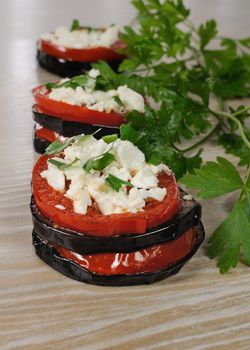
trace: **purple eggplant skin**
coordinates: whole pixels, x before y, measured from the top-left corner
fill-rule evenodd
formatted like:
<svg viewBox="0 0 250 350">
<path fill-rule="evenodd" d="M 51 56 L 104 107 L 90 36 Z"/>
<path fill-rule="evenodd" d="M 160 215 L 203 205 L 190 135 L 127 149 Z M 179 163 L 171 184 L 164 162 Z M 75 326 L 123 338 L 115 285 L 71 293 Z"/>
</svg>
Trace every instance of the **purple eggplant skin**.
<svg viewBox="0 0 250 350">
<path fill-rule="evenodd" d="M 94 273 L 92 273 L 75 263 L 65 258 L 60 257 L 60 256 L 49 243 L 44 241 L 34 230 L 32 234 L 33 240 L 33 245 L 35 248 L 36 254 L 46 263 L 54 269 L 71 278 L 78 281 L 90 284 L 106 286 L 129 286 L 145 284 L 151 284 L 176 274 L 196 252 L 202 243 L 205 235 L 202 223 L 201 222 L 195 226 L 197 236 L 192 251 L 176 263 L 167 266 L 165 269 L 151 273 L 140 273 L 132 275 L 127 274 L 113 275 L 101 275 Z"/>
<path fill-rule="evenodd" d="M 46 150 L 46 149 L 50 144 L 51 143 L 47 141 L 39 138 L 35 136 L 35 135 L 34 133 L 33 140 L 33 144 L 35 152 L 39 153 L 40 154 L 44 154 Z"/>
<path fill-rule="evenodd" d="M 82 234 L 72 230 L 53 226 L 53 223 L 48 219 L 44 217 L 37 207 L 33 197 L 31 197 L 31 202 L 30 206 L 34 228 L 37 234 L 44 240 L 63 247 L 68 250 L 70 250 L 80 254 L 89 254 L 109 252 L 114 252 L 127 253 L 149 247 L 153 245 L 167 242 L 178 239 L 183 234 L 190 228 L 198 224 L 201 219 L 201 205 L 194 200 L 190 201 L 181 200 L 182 208 L 179 214 L 172 219 L 156 227 L 149 230 L 144 234 L 134 234 L 120 235 L 109 237 L 96 237 Z M 180 190 L 182 199 L 186 193 L 182 190 Z"/>
<path fill-rule="evenodd" d="M 37 60 L 40 66 L 50 72 L 62 77 L 68 77 L 70 78 L 74 76 L 84 74 L 82 73 L 91 69 L 91 63 L 87 62 L 82 62 L 68 61 L 64 59 L 54 57 L 45 53 L 39 49 L 37 49 Z M 118 71 L 118 68 L 122 61 L 123 60 L 115 60 L 113 61 L 107 61 L 107 62 L 111 67 L 113 70 Z"/>
<path fill-rule="evenodd" d="M 35 105 L 34 105 L 32 109 L 33 117 L 34 121 L 40 125 L 61 135 L 65 137 L 70 137 L 81 134 L 91 134 L 100 129 L 102 129 L 96 134 L 95 138 L 100 138 L 106 135 L 115 134 L 119 134 L 119 127 L 107 126 L 91 124 L 82 123 L 80 122 L 68 121 L 42 113 L 37 111 Z"/>
</svg>

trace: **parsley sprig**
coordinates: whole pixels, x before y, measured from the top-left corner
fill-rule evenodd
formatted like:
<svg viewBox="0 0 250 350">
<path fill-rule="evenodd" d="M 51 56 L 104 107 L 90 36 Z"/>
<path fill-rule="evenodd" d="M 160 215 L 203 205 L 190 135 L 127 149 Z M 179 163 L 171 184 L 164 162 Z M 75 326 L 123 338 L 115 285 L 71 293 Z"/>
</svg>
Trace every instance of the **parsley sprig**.
<svg viewBox="0 0 250 350">
<path fill-rule="evenodd" d="M 210 256 L 218 259 L 219 268 L 223 273 L 236 266 L 242 250 L 246 264 L 250 264 L 250 177 L 249 173 L 250 163 L 250 131 L 249 126 L 250 106 L 230 106 L 232 99 L 250 96 L 250 37 L 241 39 L 233 39 L 219 35 L 216 21 L 209 20 L 197 27 L 189 20 L 190 12 L 183 0 L 131 0 L 137 11 L 137 20 L 135 28 L 128 26 L 124 28 L 122 39 L 126 44 L 127 57 L 120 66 L 120 71 L 129 75 L 131 85 L 136 86 L 139 93 L 149 96 L 159 103 L 159 109 L 155 111 L 147 106 L 144 118 L 136 112 L 132 112 L 127 115 L 127 124 L 121 127 L 121 137 L 135 143 L 145 154 L 147 161 L 156 164 L 164 160 L 175 171 L 178 178 L 189 172 L 182 180 L 189 187 L 199 189 L 202 198 L 214 197 L 235 191 L 241 191 L 232 211 L 222 224 L 217 229 L 210 239 Z M 247 174 L 243 179 L 236 168 L 225 158 L 218 158 L 216 162 L 209 162 L 202 168 L 202 145 L 210 139 L 224 147 L 225 151 L 239 158 L 239 166 L 243 166 Z M 190 146 L 184 148 L 182 144 L 184 139 L 190 140 Z M 218 108 L 210 108 L 214 99 L 218 100 Z"/>
<path fill-rule="evenodd" d="M 250 172 L 246 181 L 243 181 L 238 171 L 229 161 L 224 158 L 218 157 L 216 162 L 209 162 L 200 169 L 195 170 L 194 174 L 188 174 L 180 181 L 191 188 L 200 189 L 198 196 L 204 199 L 211 198 L 239 190 L 241 190 L 240 194 L 230 214 L 216 230 L 209 240 L 209 254 L 211 258 L 217 257 L 221 273 L 225 273 L 232 267 L 236 267 L 240 257 L 240 253 L 242 248 L 245 263 L 250 264 Z"/>
</svg>

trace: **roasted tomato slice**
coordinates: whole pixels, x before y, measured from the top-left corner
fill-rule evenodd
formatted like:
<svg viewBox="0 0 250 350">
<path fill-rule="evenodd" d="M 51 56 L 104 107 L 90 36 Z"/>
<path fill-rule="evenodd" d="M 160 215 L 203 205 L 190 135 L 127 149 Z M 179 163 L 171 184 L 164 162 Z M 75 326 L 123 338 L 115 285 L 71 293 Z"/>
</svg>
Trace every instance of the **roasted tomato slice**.
<svg viewBox="0 0 250 350">
<path fill-rule="evenodd" d="M 43 128 L 36 129 L 35 132 L 35 136 L 43 140 L 45 140 L 52 143 L 58 139 L 56 136 L 55 132 L 49 129 L 42 127 Z"/>
<path fill-rule="evenodd" d="M 37 87 L 32 90 L 35 100 L 39 107 L 43 112 L 45 114 L 62 119 L 62 120 L 71 121 L 81 122 L 89 124 L 93 124 L 107 126 L 115 126 L 117 127 L 124 123 L 124 116 L 113 112 L 109 113 L 101 112 L 89 109 L 83 106 L 79 106 L 71 104 L 50 99 L 48 95 L 49 95 L 49 90 L 43 85 Z"/>
<path fill-rule="evenodd" d="M 135 213 L 127 213 L 107 215 L 102 215 L 98 210 L 93 207 L 88 208 L 87 214 L 83 215 L 74 212 L 71 200 L 65 197 L 64 193 L 54 190 L 40 174 L 43 171 L 47 169 L 47 156 L 41 156 L 33 170 L 32 182 L 34 198 L 37 206 L 44 216 L 52 220 L 57 225 L 74 230 L 78 232 L 94 236 L 111 236 L 129 233 L 145 233 L 148 228 L 155 227 L 164 222 L 173 218 L 180 210 L 180 194 L 173 174 L 160 173 L 158 177 L 159 181 L 159 186 L 167 189 L 167 194 L 162 202 L 156 201 L 148 202 L 145 207 L 145 210 Z M 58 204 L 64 205 L 65 210 L 61 210 L 55 207 Z"/>
<path fill-rule="evenodd" d="M 44 40 L 39 40 L 39 49 L 45 53 L 49 55 L 57 58 L 61 58 L 69 61 L 82 62 L 96 62 L 100 60 L 109 61 L 123 60 L 126 56 L 118 53 L 117 50 L 124 48 L 124 44 L 122 42 L 118 41 L 109 47 L 99 47 L 84 49 L 64 48 L 66 47 L 56 45 Z"/>
<path fill-rule="evenodd" d="M 147 272 L 156 272 L 163 269 L 185 257 L 192 249 L 194 244 L 196 235 L 195 228 L 192 228 L 187 231 L 179 238 L 176 240 L 150 247 L 136 252 L 126 253 L 102 253 L 87 255 L 81 255 L 58 246 L 54 247 L 60 256 L 76 263 L 91 272 L 103 275 L 126 274 L 133 274 Z"/>
</svg>

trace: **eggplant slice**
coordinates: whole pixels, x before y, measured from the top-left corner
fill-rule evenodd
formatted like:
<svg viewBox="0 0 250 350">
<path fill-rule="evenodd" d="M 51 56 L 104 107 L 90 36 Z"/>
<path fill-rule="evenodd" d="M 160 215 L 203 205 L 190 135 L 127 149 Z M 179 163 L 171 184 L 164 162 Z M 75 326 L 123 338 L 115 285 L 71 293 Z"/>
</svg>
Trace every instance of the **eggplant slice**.
<svg viewBox="0 0 250 350">
<path fill-rule="evenodd" d="M 33 197 L 31 199 L 30 207 L 34 226 L 34 230 L 43 240 L 62 247 L 80 254 L 85 254 L 109 252 L 117 252 L 126 253 L 143 249 L 153 245 L 162 243 L 177 239 L 190 228 L 198 224 L 201 218 L 201 205 L 194 200 L 184 201 L 183 196 L 187 194 L 181 189 L 182 205 L 180 213 L 170 220 L 154 228 L 150 229 L 144 234 L 134 234 L 120 235 L 109 237 L 96 237 L 82 234 L 72 230 L 54 226 L 52 221 L 44 217 L 37 207 Z"/>
<path fill-rule="evenodd" d="M 40 66 L 50 72 L 60 76 L 63 77 L 68 77 L 70 78 L 74 76 L 82 74 L 85 71 L 87 71 L 91 69 L 91 63 L 87 62 L 78 62 L 67 60 L 61 58 L 57 58 L 47 54 L 41 50 L 37 49 L 37 60 Z M 115 71 L 117 71 L 119 66 L 122 61 L 120 58 L 119 60 L 110 61 L 106 61 Z"/>
<path fill-rule="evenodd" d="M 144 284 L 150 284 L 161 280 L 177 273 L 196 252 L 204 239 L 204 229 L 201 222 L 195 226 L 196 234 L 196 238 L 192 250 L 183 258 L 177 262 L 167 266 L 165 269 L 151 273 L 140 273 L 132 275 L 127 274 L 113 275 L 102 275 L 90 272 L 74 262 L 65 258 L 63 258 L 56 252 L 54 248 L 45 241 L 33 230 L 33 244 L 37 254 L 43 261 L 56 270 L 69 277 L 78 281 L 96 285 L 111 286 L 124 286 Z"/>
<path fill-rule="evenodd" d="M 78 122 L 70 121 L 63 120 L 59 118 L 47 115 L 38 111 L 36 105 L 33 105 L 32 109 L 33 117 L 34 121 L 42 126 L 55 132 L 65 137 L 70 137 L 84 133 L 85 134 L 92 134 L 97 130 L 101 128 L 100 132 L 95 136 L 100 138 L 103 136 L 113 134 L 119 134 L 119 127 L 90 124 Z"/>
<path fill-rule="evenodd" d="M 33 143 L 35 151 L 40 154 L 44 154 L 46 150 L 46 149 L 50 144 L 51 143 L 47 141 L 42 139 L 35 136 L 35 132 L 33 138 Z"/>
</svg>

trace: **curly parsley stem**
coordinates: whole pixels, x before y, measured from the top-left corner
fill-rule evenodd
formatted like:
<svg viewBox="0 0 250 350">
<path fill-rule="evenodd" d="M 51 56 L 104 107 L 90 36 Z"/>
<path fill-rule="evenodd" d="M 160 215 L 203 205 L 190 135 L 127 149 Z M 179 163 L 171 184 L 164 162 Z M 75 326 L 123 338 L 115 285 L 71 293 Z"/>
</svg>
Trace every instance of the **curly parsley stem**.
<svg viewBox="0 0 250 350">
<path fill-rule="evenodd" d="M 182 150 L 180 148 L 179 150 L 180 152 L 185 153 L 190 151 L 194 149 L 199 146 L 205 142 L 217 131 L 220 126 L 220 122 L 218 122 L 212 130 L 203 138 L 191 146 L 187 148 Z"/>
<path fill-rule="evenodd" d="M 217 114 L 219 116 L 224 117 L 231 120 L 236 123 L 239 129 L 240 135 L 241 136 L 243 141 L 250 150 L 250 142 L 247 137 L 244 131 L 244 129 L 242 123 L 236 117 L 241 114 L 249 110 L 250 110 L 250 106 L 247 106 L 232 114 L 221 111 L 217 111 L 217 112 L 211 110 L 209 111 L 215 115 Z"/>
</svg>

